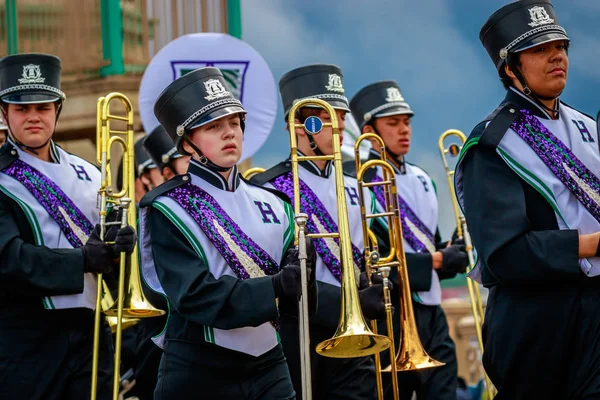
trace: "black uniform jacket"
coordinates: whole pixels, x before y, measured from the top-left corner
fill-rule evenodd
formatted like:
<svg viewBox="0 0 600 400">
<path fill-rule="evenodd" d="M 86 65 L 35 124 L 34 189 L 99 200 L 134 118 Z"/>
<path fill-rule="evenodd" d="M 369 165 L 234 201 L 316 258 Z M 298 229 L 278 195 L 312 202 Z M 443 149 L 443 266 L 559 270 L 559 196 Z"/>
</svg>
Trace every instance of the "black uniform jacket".
<svg viewBox="0 0 600 400">
<path fill-rule="evenodd" d="M 198 343 L 205 343 L 204 325 L 225 330 L 250 326 L 255 327 L 278 318 L 278 314 L 271 276 L 242 280 L 226 275 L 222 276 L 218 279 L 210 272 L 209 268 L 177 227 L 160 211 L 152 207 L 152 202 L 158 197 L 177 187 L 189 182 L 189 174 L 177 176 L 166 182 L 144 196 L 139 204 L 141 208 L 150 207 L 147 222 L 152 242 L 152 250 L 158 276 L 172 306 L 165 338 Z M 227 182 L 196 168 L 195 174 L 227 191 Z M 239 184 L 239 177 L 234 181 Z M 190 165 L 190 171 L 195 166 Z"/>
<path fill-rule="evenodd" d="M 43 246 L 36 246 L 31 226 L 25 214 L 16 201 L 0 191 L 0 309 L 16 305 L 20 307 L 27 306 L 42 309 L 42 296 L 66 295 L 82 293 L 84 286 L 83 274 L 84 262 L 82 249 L 54 249 Z M 0 149 L 0 170 L 6 167 L 16 160 L 18 156 L 11 153 L 12 147 L 7 144 Z"/>
<path fill-rule="evenodd" d="M 533 102 L 510 90 L 501 106 L 485 121 L 475 127 L 469 139 L 480 136 L 479 144 L 468 149 L 463 161 L 463 181 L 465 213 L 474 246 L 482 263 L 482 277 L 484 286 L 490 288 L 484 326 L 484 338 L 485 348 L 483 360 L 489 375 L 497 386 L 514 379 L 541 387 L 549 387 L 546 383 L 562 379 L 573 364 L 574 346 L 579 340 L 577 331 L 584 332 L 587 328 L 576 325 L 583 308 L 578 299 L 585 285 L 593 280 L 583 276 L 578 263 L 578 232 L 574 230 L 559 230 L 554 210 L 540 194 L 511 170 L 494 150 L 521 109 L 527 109 L 540 118 L 548 118 Z M 485 123 L 492 120 L 487 128 Z"/>
</svg>

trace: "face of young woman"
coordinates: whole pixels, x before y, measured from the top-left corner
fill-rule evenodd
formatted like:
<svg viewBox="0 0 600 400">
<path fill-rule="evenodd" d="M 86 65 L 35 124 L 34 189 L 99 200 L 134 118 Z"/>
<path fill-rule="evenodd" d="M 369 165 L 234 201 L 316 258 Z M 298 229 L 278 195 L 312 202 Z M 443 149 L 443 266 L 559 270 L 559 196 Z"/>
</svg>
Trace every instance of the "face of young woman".
<svg viewBox="0 0 600 400">
<path fill-rule="evenodd" d="M 56 122 L 56 111 L 57 113 L 56 103 L 39 103 L 37 104 L 8 104 L 6 108 L 6 115 L 11 132 L 18 141 L 31 148 L 36 148 L 43 145 L 49 141 L 54 133 Z"/>
<path fill-rule="evenodd" d="M 242 154 L 242 143 L 243 133 L 239 114 L 234 114 L 225 116 L 193 130 L 190 136 L 191 140 L 205 156 L 216 165 L 226 168 L 230 168 L 237 164 Z M 186 151 L 193 154 L 194 152 L 187 142 L 183 141 L 183 146 Z"/>
<path fill-rule="evenodd" d="M 529 49 L 525 50 L 520 53 L 521 72 L 529 88 L 535 93 L 541 96 L 552 98 L 558 97 L 564 89 L 567 81 L 569 64 L 568 57 L 564 41 L 560 40 L 542 44 Z"/>
</svg>

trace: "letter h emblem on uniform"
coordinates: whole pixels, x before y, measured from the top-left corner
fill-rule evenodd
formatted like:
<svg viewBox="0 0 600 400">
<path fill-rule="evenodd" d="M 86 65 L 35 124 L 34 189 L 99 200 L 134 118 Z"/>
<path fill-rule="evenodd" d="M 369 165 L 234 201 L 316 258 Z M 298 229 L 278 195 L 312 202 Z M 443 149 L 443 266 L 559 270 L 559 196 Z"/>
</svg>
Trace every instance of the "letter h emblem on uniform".
<svg viewBox="0 0 600 400">
<path fill-rule="evenodd" d="M 587 128 L 583 120 L 573 120 L 572 121 L 575 125 L 579 131 L 581 135 L 584 142 L 593 143 L 595 142 L 591 134 Z"/>
<path fill-rule="evenodd" d="M 269 223 L 280 224 L 280 220 L 277 217 L 270 204 L 266 202 L 257 201 L 253 201 L 258 208 L 262 215 L 263 224 L 264 223 Z"/>
<path fill-rule="evenodd" d="M 91 179 L 87 173 L 84 167 L 81 165 L 70 164 L 76 173 L 78 178 L 78 179 L 88 181 L 92 182 L 91 181 Z"/>
<path fill-rule="evenodd" d="M 345 187 L 346 192 L 350 200 L 350 204 L 354 206 L 354 205 L 358 205 L 359 196 L 355 187 Z"/>
</svg>

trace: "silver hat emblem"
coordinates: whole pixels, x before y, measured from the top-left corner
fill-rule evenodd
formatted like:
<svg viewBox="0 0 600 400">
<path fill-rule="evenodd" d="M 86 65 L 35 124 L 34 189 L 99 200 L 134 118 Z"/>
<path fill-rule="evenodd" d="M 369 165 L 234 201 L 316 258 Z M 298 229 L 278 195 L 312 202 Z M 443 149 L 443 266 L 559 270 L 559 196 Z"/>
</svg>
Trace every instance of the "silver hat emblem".
<svg viewBox="0 0 600 400">
<path fill-rule="evenodd" d="M 42 77 L 41 70 L 39 65 L 31 64 L 23 65 L 22 78 L 18 79 L 19 83 L 21 84 L 44 83 L 45 79 L 46 78 Z"/>
<path fill-rule="evenodd" d="M 179 136 L 183 136 L 185 132 L 185 130 L 184 126 L 180 125 L 178 125 L 176 129 L 176 134 Z"/>
<path fill-rule="evenodd" d="M 549 24 L 554 23 L 554 19 L 550 18 L 550 17 L 545 8 L 540 6 L 536 6 L 528 9 L 532 23 L 527 24 L 532 27 L 536 27 Z"/>
<path fill-rule="evenodd" d="M 325 87 L 327 90 L 337 92 L 344 93 L 344 90 L 342 82 L 342 78 L 340 75 L 336 74 L 329 74 L 328 83 Z"/>
<path fill-rule="evenodd" d="M 226 90 L 222 83 L 216 79 L 210 79 L 204 82 L 203 81 L 208 96 L 205 97 L 205 99 L 211 101 L 223 97 L 227 96 L 231 96 L 230 92 Z"/>
<path fill-rule="evenodd" d="M 404 99 L 399 90 L 397 87 L 391 87 L 386 89 L 387 93 L 386 101 L 389 102 L 402 102 L 405 100 Z"/>
</svg>

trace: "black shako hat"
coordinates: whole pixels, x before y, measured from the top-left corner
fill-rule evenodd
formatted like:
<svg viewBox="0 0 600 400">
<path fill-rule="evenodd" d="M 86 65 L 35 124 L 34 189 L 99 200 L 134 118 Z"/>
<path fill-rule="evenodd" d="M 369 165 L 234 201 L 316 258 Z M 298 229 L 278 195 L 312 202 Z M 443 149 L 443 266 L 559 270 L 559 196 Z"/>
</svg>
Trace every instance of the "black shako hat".
<svg viewBox="0 0 600 400">
<path fill-rule="evenodd" d="M 350 108 L 353 116 L 360 129 L 361 129 L 374 118 L 395 115 L 400 115 L 404 114 L 412 116 L 414 113 L 401 94 L 399 86 L 395 81 L 387 80 L 389 81 L 381 81 L 373 83 L 361 89 L 350 101 Z"/>
<path fill-rule="evenodd" d="M 7 103 L 24 104 L 41 103 L 54 102 L 58 100 L 65 100 L 66 96 L 60 89 L 61 62 L 59 58 L 53 55 L 37 53 L 24 53 L 20 54 L 10 55 L 0 59 L 0 100 Z"/>
<path fill-rule="evenodd" d="M 317 98 L 328 102 L 333 108 L 350 111 L 348 100 L 344 94 L 343 79 L 343 75 L 339 66 L 327 64 L 316 64 L 301 67 L 290 71 L 283 75 L 279 82 L 279 88 L 284 109 L 284 113 L 286 120 L 290 109 L 297 101 L 309 98 Z"/>
<path fill-rule="evenodd" d="M 143 145 L 156 166 L 161 170 L 168 165 L 169 161 L 181 157 L 173 141 L 164 128 L 160 125 L 159 125 L 143 139 Z"/>
<path fill-rule="evenodd" d="M 140 138 L 134 145 L 134 154 L 136 173 L 136 177 L 139 176 L 147 170 L 149 169 L 156 168 L 156 166 L 149 154 L 146 150 L 144 146 L 144 138 Z"/>
<path fill-rule="evenodd" d="M 480 40 L 499 71 L 503 66 L 510 53 L 516 53 L 544 43 L 559 40 L 570 41 L 564 28 L 559 25 L 553 7 L 550 0 L 522 0 L 505 5 L 490 16 L 480 31 Z"/>
<path fill-rule="evenodd" d="M 216 119 L 235 113 L 246 113 L 240 101 L 235 98 L 231 92 L 227 90 L 227 84 L 220 70 L 213 67 L 204 67 L 191 72 L 177 79 L 167 86 L 160 95 L 154 105 L 154 111 L 155 115 L 175 144 L 178 150 L 183 136 L 194 128 L 202 126 Z"/>
</svg>

